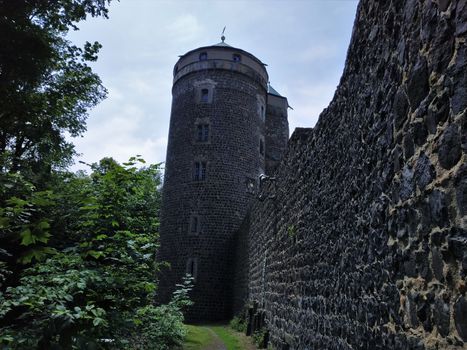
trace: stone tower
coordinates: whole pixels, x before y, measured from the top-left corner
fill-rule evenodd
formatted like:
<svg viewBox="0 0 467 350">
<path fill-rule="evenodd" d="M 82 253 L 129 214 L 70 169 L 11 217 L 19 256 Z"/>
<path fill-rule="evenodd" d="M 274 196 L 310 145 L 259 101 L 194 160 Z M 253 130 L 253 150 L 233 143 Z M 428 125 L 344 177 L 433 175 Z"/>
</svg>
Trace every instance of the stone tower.
<svg viewBox="0 0 467 350">
<path fill-rule="evenodd" d="M 174 68 L 173 95 L 164 182 L 160 233 L 161 239 L 160 260 L 170 262 L 170 267 L 161 276 L 159 293 L 161 301 L 167 301 L 175 287 L 187 272 L 195 277 L 195 287 L 191 295 L 195 304 L 187 314 L 189 320 L 212 320 L 229 318 L 231 310 L 231 286 L 233 241 L 234 235 L 248 211 L 249 205 L 256 194 L 259 175 L 271 173 L 277 165 L 288 141 L 287 100 L 268 85 L 268 74 L 264 64 L 252 54 L 227 44 L 223 41 L 215 45 L 197 48 L 181 56 Z"/>
</svg>

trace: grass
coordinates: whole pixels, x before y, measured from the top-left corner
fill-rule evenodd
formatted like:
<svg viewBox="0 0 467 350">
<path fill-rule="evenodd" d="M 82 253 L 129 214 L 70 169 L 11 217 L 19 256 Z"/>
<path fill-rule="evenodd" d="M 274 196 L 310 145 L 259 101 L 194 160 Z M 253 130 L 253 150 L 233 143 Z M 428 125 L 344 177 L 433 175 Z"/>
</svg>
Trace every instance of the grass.
<svg viewBox="0 0 467 350">
<path fill-rule="evenodd" d="M 215 341 L 214 332 L 223 343 L 228 350 L 242 350 L 246 348 L 242 345 L 237 335 L 226 325 L 202 325 L 204 326 L 187 325 L 188 331 L 183 347 L 183 350 L 202 350 L 206 348 Z"/>
<path fill-rule="evenodd" d="M 229 326 L 211 326 L 210 328 L 215 332 L 224 343 L 227 349 L 228 350 L 241 350 L 244 348 L 240 346 L 240 342 L 238 339 L 234 334 L 228 327 Z"/>
<path fill-rule="evenodd" d="M 187 325 L 188 332 L 183 346 L 183 350 L 199 350 L 203 349 L 210 344 L 213 340 L 211 332 L 205 327 L 189 325 Z"/>
</svg>

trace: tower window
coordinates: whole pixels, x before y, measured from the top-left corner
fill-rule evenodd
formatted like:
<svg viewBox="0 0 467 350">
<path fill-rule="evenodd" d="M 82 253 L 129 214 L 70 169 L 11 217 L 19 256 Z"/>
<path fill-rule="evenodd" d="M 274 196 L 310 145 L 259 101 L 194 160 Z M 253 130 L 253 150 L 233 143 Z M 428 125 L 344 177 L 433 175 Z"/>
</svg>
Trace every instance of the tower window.
<svg viewBox="0 0 467 350">
<path fill-rule="evenodd" d="M 198 124 L 197 126 L 197 130 L 196 141 L 199 142 L 208 142 L 209 140 L 209 124 Z"/>
<path fill-rule="evenodd" d="M 186 273 L 189 274 L 195 279 L 197 278 L 198 263 L 198 259 L 196 258 L 190 258 L 187 260 L 186 269 Z"/>
<path fill-rule="evenodd" d="M 241 60 L 241 55 L 239 54 L 233 54 L 232 58 L 234 62 L 240 62 Z"/>
<path fill-rule="evenodd" d="M 264 156 L 264 143 L 263 139 L 260 139 L 259 146 L 259 150 L 261 155 Z"/>
<path fill-rule="evenodd" d="M 199 216 L 197 215 L 192 215 L 190 218 L 190 223 L 189 232 L 191 235 L 195 235 L 199 234 L 200 230 L 200 223 Z"/>
<path fill-rule="evenodd" d="M 207 164 L 208 163 L 199 161 L 194 163 L 193 180 L 196 181 L 204 181 L 206 178 L 206 172 Z"/>
<path fill-rule="evenodd" d="M 263 121 L 265 120 L 265 109 L 263 105 L 261 105 L 260 110 L 260 116 Z"/>
<path fill-rule="evenodd" d="M 209 101 L 209 90 L 207 89 L 203 89 L 201 90 L 200 101 L 203 103 L 208 103 Z"/>
<path fill-rule="evenodd" d="M 205 52 L 203 52 L 199 54 L 199 60 L 202 61 L 207 60 L 207 53 Z"/>
</svg>

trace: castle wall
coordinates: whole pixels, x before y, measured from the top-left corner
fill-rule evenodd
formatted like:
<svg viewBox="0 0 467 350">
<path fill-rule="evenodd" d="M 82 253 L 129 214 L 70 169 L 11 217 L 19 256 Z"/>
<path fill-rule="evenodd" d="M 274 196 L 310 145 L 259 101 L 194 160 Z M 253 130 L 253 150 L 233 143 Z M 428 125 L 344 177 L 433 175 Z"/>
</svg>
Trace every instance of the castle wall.
<svg viewBox="0 0 467 350">
<path fill-rule="evenodd" d="M 280 349 L 461 349 L 467 341 L 467 303 L 466 296 L 467 250 L 467 74 L 466 60 L 467 6 L 466 1 L 362 0 L 359 6 L 344 72 L 332 102 L 322 113 L 315 129 L 297 129 L 290 140 L 287 152 L 276 172 L 276 181 L 263 188 L 263 196 L 275 197 L 254 203 L 249 220 L 239 233 L 238 257 L 247 254 L 235 276 L 236 310 L 240 309 L 241 301 L 255 303 L 264 311 L 272 345 Z"/>
</svg>

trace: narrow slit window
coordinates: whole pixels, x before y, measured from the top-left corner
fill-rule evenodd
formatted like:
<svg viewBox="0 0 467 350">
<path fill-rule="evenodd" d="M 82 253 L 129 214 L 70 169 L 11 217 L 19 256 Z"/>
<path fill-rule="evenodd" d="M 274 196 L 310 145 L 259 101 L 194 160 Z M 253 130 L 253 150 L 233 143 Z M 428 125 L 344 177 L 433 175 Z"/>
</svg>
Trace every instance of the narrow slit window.
<svg viewBox="0 0 467 350">
<path fill-rule="evenodd" d="M 199 54 L 199 60 L 202 61 L 207 60 L 207 53 L 205 52 L 203 52 Z"/>
<path fill-rule="evenodd" d="M 209 140 L 209 124 L 201 124 L 197 125 L 197 142 L 208 142 Z"/>
<path fill-rule="evenodd" d="M 265 110 L 264 106 L 261 106 L 260 109 L 260 116 L 263 121 L 265 120 Z"/>
<path fill-rule="evenodd" d="M 207 89 L 202 89 L 201 92 L 201 96 L 200 98 L 201 102 L 206 103 L 209 101 L 209 90 Z"/>
<path fill-rule="evenodd" d="M 186 273 L 189 274 L 195 279 L 197 278 L 197 271 L 198 269 L 197 258 L 190 258 L 187 260 L 186 269 Z"/>
<path fill-rule="evenodd" d="M 263 156 L 264 156 L 264 142 L 261 138 L 260 140 L 259 147 L 260 154 Z"/>
<path fill-rule="evenodd" d="M 198 234 L 200 230 L 200 226 L 199 217 L 196 215 L 192 215 L 190 221 L 190 233 L 194 235 Z"/>
<path fill-rule="evenodd" d="M 206 178 L 206 173 L 207 163 L 205 162 L 195 162 L 194 165 L 193 180 L 198 181 L 204 181 Z"/>
</svg>

